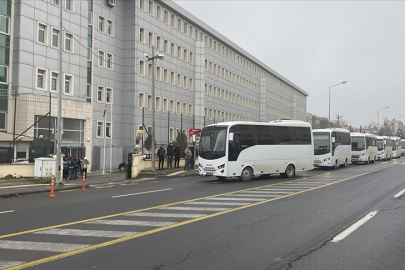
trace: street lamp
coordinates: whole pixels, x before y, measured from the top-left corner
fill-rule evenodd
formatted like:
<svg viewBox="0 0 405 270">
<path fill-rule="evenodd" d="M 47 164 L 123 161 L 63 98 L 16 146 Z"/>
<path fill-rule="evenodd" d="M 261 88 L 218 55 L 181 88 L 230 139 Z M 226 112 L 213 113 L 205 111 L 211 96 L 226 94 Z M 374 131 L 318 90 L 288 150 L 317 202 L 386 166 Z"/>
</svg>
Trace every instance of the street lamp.
<svg viewBox="0 0 405 270">
<path fill-rule="evenodd" d="M 385 107 L 380 109 L 378 109 L 377 124 L 377 134 L 379 131 L 379 111 L 385 109 L 389 108 L 389 106 Z"/>
<path fill-rule="evenodd" d="M 329 129 L 330 127 L 330 112 L 331 96 L 331 88 L 339 85 L 343 84 L 343 85 L 347 83 L 347 81 L 343 81 L 343 82 L 333 85 L 329 87 L 329 122 L 328 120 L 329 124 Z"/>
<path fill-rule="evenodd" d="M 153 45 L 152 48 L 152 56 L 151 58 L 148 54 L 144 54 L 148 62 L 152 62 L 152 122 L 151 133 L 152 149 L 152 153 L 151 162 L 152 171 L 155 171 L 155 148 L 156 144 L 155 139 L 155 61 L 158 59 L 163 60 L 165 55 L 163 54 L 153 55 L 155 54 L 154 47 Z"/>
<path fill-rule="evenodd" d="M 392 119 L 394 119 L 395 120 L 399 118 L 405 117 L 403 116 L 399 116 Z"/>
</svg>

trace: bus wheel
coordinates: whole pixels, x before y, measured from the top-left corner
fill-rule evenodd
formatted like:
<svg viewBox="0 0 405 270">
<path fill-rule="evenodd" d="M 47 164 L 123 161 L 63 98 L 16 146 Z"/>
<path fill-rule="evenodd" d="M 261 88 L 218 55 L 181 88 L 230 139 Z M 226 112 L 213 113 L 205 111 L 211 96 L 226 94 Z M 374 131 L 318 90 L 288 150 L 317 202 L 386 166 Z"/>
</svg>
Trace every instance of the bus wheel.
<svg viewBox="0 0 405 270">
<path fill-rule="evenodd" d="M 282 175 L 288 178 L 294 177 L 295 175 L 295 169 L 294 165 L 290 164 L 286 167 L 285 173 Z"/>
<path fill-rule="evenodd" d="M 347 165 L 347 160 L 346 158 L 344 164 L 341 165 L 341 167 L 346 167 Z"/>
<path fill-rule="evenodd" d="M 334 170 L 338 169 L 338 161 L 336 158 L 335 163 L 333 168 Z"/>
<path fill-rule="evenodd" d="M 249 167 L 245 167 L 247 168 L 244 168 L 242 172 L 240 178 L 239 176 L 240 180 L 245 181 L 250 181 L 253 177 L 253 172 L 251 168 Z"/>
<path fill-rule="evenodd" d="M 367 165 L 371 164 L 370 163 L 370 158 L 368 157 L 367 161 L 364 163 Z"/>
</svg>

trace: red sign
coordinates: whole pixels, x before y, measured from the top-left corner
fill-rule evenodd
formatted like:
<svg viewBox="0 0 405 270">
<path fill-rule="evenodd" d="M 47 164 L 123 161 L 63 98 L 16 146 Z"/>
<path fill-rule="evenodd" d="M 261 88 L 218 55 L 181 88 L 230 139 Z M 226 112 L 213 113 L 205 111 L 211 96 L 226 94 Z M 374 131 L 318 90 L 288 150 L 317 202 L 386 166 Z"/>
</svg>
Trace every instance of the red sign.
<svg viewBox="0 0 405 270">
<path fill-rule="evenodd" d="M 189 129 L 189 137 L 192 137 L 194 134 L 196 137 L 200 137 L 201 131 L 201 129 Z"/>
</svg>

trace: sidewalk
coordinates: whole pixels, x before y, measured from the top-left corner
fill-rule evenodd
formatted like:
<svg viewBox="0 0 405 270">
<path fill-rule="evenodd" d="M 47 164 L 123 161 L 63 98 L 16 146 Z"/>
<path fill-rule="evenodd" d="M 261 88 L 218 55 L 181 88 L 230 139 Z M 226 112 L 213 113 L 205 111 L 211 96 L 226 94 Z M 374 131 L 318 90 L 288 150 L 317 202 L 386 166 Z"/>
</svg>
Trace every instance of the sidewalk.
<svg viewBox="0 0 405 270">
<path fill-rule="evenodd" d="M 114 171 L 111 173 L 107 172 L 104 174 L 98 171 L 94 172 L 89 172 L 86 182 L 86 187 L 91 187 L 95 185 L 108 185 L 133 181 L 145 181 L 152 180 L 156 178 L 173 177 L 178 178 L 176 177 L 194 176 L 194 171 L 184 171 L 183 168 L 171 168 L 169 169 L 150 171 L 144 171 L 139 174 L 137 178 L 131 179 L 126 179 L 126 172 Z M 35 179 L 9 179 L 7 180 L 0 180 L 0 199 L 5 198 L 18 197 L 19 195 L 44 192 L 50 192 L 50 184 L 39 184 Z M 64 180 L 64 186 L 60 187 L 55 185 L 55 191 L 74 189 L 82 188 L 82 178 L 79 174 L 76 180 Z M 195 175 L 198 175 L 197 170 Z"/>
</svg>

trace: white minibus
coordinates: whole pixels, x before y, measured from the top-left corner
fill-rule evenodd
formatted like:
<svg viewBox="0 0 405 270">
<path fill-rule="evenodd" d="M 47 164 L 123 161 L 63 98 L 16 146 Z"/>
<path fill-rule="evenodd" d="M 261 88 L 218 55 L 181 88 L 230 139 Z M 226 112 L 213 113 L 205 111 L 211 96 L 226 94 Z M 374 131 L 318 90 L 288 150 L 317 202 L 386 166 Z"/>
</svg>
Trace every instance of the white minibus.
<svg viewBox="0 0 405 270">
<path fill-rule="evenodd" d="M 402 138 L 393 136 L 389 138 L 392 140 L 393 157 L 394 158 L 400 158 L 402 153 L 401 154 L 402 147 L 400 142 Z"/>
<path fill-rule="evenodd" d="M 340 166 L 345 167 L 351 159 L 351 148 L 350 131 L 344 129 L 332 128 L 330 129 L 317 129 L 313 130 L 314 150 L 314 167 L 332 167 L 336 170 Z"/>
<path fill-rule="evenodd" d="M 392 151 L 391 140 L 389 137 L 385 136 L 377 136 L 377 142 L 378 154 L 377 159 L 380 160 L 390 160 L 392 156 Z"/>
<path fill-rule="evenodd" d="M 291 120 L 278 120 L 269 122 L 227 122 L 219 123 L 207 126 L 202 129 L 199 145 L 199 174 L 205 176 L 216 176 L 217 178 L 238 177 L 243 181 L 250 181 L 254 175 L 262 175 L 278 173 L 286 177 L 293 177 L 296 171 L 305 171 L 313 169 L 313 145 L 311 125 L 306 122 Z"/>
<path fill-rule="evenodd" d="M 365 133 L 351 133 L 352 156 L 351 160 L 353 164 L 357 164 L 359 162 L 363 162 L 367 164 L 373 163 L 377 160 L 378 150 L 376 143 L 377 139 L 376 135 Z"/>
</svg>

